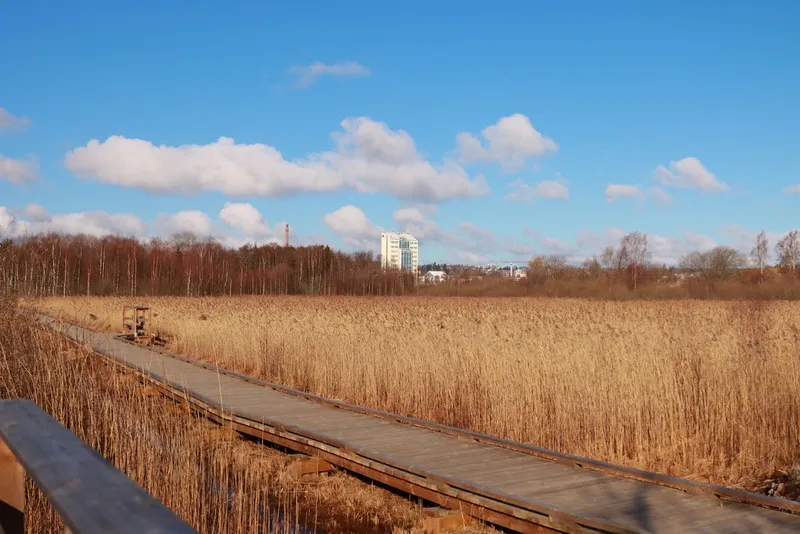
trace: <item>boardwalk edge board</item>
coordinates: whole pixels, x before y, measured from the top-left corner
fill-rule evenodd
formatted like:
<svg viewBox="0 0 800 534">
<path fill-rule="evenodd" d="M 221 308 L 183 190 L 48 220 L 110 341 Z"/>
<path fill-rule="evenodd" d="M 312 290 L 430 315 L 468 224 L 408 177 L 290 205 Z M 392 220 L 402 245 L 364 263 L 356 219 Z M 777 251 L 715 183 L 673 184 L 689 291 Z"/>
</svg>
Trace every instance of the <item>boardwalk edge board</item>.
<svg viewBox="0 0 800 534">
<path fill-rule="evenodd" d="M 333 407 L 442 433 L 531 455 L 575 468 L 589 470 L 680 490 L 693 495 L 706 495 L 721 500 L 761 506 L 800 515 L 800 503 L 779 497 L 769 496 L 738 489 L 693 481 L 659 473 L 651 472 L 560 452 L 458 428 L 331 399 L 263 380 L 193 359 L 158 348 L 150 348 L 155 352 L 228 376 L 261 386 Z"/>
<path fill-rule="evenodd" d="M 443 506 L 453 508 L 466 504 L 469 508 L 468 515 L 522 532 L 542 531 L 632 533 L 646 531 L 615 525 L 607 519 L 573 514 L 531 499 L 521 500 L 512 495 L 479 485 L 438 476 L 419 467 L 398 461 L 385 454 L 378 454 L 352 447 L 340 441 L 313 433 L 300 427 L 267 419 L 256 420 L 226 409 L 224 404 L 199 394 L 194 394 L 167 377 L 157 377 L 133 363 L 119 359 L 110 351 L 94 345 L 91 349 L 122 370 L 132 372 L 172 399 L 185 403 L 194 410 L 221 424 L 230 426 L 238 431 L 324 460 Z M 800 514 L 800 503 L 729 488 L 704 484 L 561 453 L 468 431 L 326 398 L 254 378 L 152 347 L 145 348 L 118 338 L 111 339 L 213 372 L 326 406 L 386 420 L 522 453 L 560 464 L 682 491 L 694 495 L 705 495 L 719 499 L 721 504 L 726 501 L 787 512 L 791 515 Z M 71 327 L 100 335 L 108 334 L 42 315 L 43 322 L 49 321 L 52 328 L 57 329 L 59 323 L 65 327 L 61 333 L 85 348 L 78 336 L 67 332 Z"/>
</svg>

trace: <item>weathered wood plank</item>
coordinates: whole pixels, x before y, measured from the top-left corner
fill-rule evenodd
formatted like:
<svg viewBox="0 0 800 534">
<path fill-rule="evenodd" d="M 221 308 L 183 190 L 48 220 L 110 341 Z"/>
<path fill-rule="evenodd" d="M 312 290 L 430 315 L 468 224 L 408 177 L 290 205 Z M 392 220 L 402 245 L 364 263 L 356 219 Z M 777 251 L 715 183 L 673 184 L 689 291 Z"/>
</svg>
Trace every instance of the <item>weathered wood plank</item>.
<svg viewBox="0 0 800 534">
<path fill-rule="evenodd" d="M 473 522 L 471 518 L 460 511 L 456 510 L 450 510 L 437 507 L 423 509 L 423 518 L 422 529 L 425 534 L 442 534 L 466 527 Z"/>
<path fill-rule="evenodd" d="M 148 532 L 191 533 L 195 531 L 121 472 L 116 469 L 76 436 L 32 402 L 25 400 L 0 401 L 0 436 L 72 532 L 83 534 L 96 534 L 112 532 L 124 534 Z"/>
<path fill-rule="evenodd" d="M 94 342 L 104 346 L 114 358 L 128 362 L 135 367 L 147 365 L 154 373 L 166 374 L 168 380 L 183 383 L 210 406 L 219 406 L 221 389 L 224 410 L 246 419 L 278 428 L 285 427 L 329 446 L 329 451 L 344 446 L 340 453 L 351 462 L 350 450 L 360 455 L 457 488 L 468 488 L 504 499 L 507 505 L 518 506 L 522 518 L 528 511 L 551 507 L 557 517 L 585 517 L 592 525 L 599 521 L 613 529 L 666 533 L 703 530 L 715 532 L 781 532 L 789 528 L 800 531 L 800 516 L 749 506 L 733 506 L 727 501 L 720 515 L 715 503 L 706 496 L 697 497 L 674 489 L 585 469 L 522 452 L 414 426 L 330 406 L 197 366 L 189 362 L 153 353 L 144 348 L 95 337 Z M 647 503 L 647 514 L 641 511 L 642 503 Z"/>
<path fill-rule="evenodd" d="M 376 431 L 361 438 L 359 441 L 372 447 L 390 447 L 398 443 L 398 440 L 405 441 L 406 445 L 405 451 L 409 454 L 423 454 L 441 443 L 437 436 L 426 433 L 421 433 L 413 429 L 396 424 L 389 424 L 387 427 L 385 423 L 380 426 L 375 426 Z M 457 450 L 452 450 L 450 454 L 456 454 Z"/>
<path fill-rule="evenodd" d="M 514 484 L 508 483 L 499 485 L 509 492 L 524 498 L 545 498 L 549 495 L 559 491 L 572 490 L 576 488 L 586 488 L 595 484 L 605 484 L 614 479 L 614 477 L 598 476 L 594 473 L 575 470 L 560 472 L 554 470 L 547 474 Z"/>
<path fill-rule="evenodd" d="M 479 466 L 467 465 L 447 470 L 454 475 L 477 481 L 483 485 L 502 485 L 507 486 L 522 483 L 530 483 L 534 480 L 545 477 L 552 472 L 551 465 L 544 462 L 538 465 L 533 465 L 524 458 L 511 458 L 507 460 L 491 462 Z"/>
<path fill-rule="evenodd" d="M 312 474 L 328 473 L 334 471 L 334 468 L 331 464 L 324 460 L 316 457 L 312 457 L 302 454 L 296 454 L 292 463 L 289 468 L 289 470 L 294 476 L 301 477 L 305 475 Z"/>
<path fill-rule="evenodd" d="M 721 506 L 722 502 L 711 498 L 694 497 L 678 500 L 674 499 L 674 490 L 653 485 L 643 488 L 633 481 L 622 479 L 615 479 L 601 485 L 592 485 L 579 490 L 569 489 L 548 494 L 548 502 L 567 504 L 586 513 L 601 517 L 612 517 L 617 521 L 622 521 L 648 531 L 655 525 L 662 525 L 657 529 L 665 534 L 674 534 L 688 530 L 696 532 L 707 531 L 726 531 L 726 528 L 718 529 L 710 528 L 721 520 L 726 523 L 730 517 L 727 509 Z M 679 523 L 669 518 L 678 513 L 682 519 Z M 741 524 L 734 527 L 739 530 Z"/>
<path fill-rule="evenodd" d="M 445 462 L 458 465 L 461 457 L 469 451 L 463 444 L 452 445 L 448 450 L 441 449 L 437 443 L 420 445 L 401 429 L 395 434 L 391 440 L 375 439 L 372 435 L 358 441 L 360 445 L 373 449 L 381 448 L 380 450 L 391 455 L 420 462 L 436 462 L 438 466 L 443 466 Z M 349 439 L 348 435 L 343 437 Z"/>
</svg>

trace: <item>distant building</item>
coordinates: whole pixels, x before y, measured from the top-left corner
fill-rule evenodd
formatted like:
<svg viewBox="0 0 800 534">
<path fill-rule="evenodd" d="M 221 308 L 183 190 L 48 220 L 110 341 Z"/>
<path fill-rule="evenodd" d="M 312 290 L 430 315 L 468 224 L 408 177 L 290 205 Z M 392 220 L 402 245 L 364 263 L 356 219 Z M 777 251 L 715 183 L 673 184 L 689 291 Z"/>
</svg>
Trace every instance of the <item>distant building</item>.
<svg viewBox="0 0 800 534">
<path fill-rule="evenodd" d="M 381 267 L 387 269 L 400 269 L 409 271 L 416 273 L 418 269 L 418 242 L 411 234 L 404 232 L 385 232 L 381 231 Z"/>
<path fill-rule="evenodd" d="M 443 271 L 427 271 L 424 276 L 424 281 L 427 283 L 439 283 L 445 281 L 446 277 L 446 273 Z"/>
</svg>

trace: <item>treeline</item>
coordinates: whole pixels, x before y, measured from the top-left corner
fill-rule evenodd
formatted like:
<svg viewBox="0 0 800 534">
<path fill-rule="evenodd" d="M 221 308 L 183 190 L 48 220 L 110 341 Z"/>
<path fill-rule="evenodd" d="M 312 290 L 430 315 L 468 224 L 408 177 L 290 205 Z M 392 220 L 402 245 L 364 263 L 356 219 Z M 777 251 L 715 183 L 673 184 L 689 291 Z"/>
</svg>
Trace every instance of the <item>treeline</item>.
<svg viewBox="0 0 800 534">
<path fill-rule="evenodd" d="M 514 279 L 507 277 L 508 271 L 487 271 L 464 266 L 449 266 L 449 283 L 426 285 L 420 292 L 429 295 L 490 296 L 540 296 L 609 299 L 671 299 L 694 298 L 751 299 L 800 299 L 800 231 L 787 232 L 774 246 L 777 263 L 771 266 L 767 263 L 769 244 L 765 231 L 759 234 L 749 255 L 727 246 L 718 246 L 709 250 L 692 252 L 682 257 L 676 267 L 653 264 L 647 236 L 639 231 L 622 236 L 618 247 L 609 246 L 598 255 L 586 259 L 579 265 L 570 264 L 565 256 L 557 254 L 536 256 L 529 261 L 524 278 Z"/>
<path fill-rule="evenodd" d="M 273 245 L 257 246 L 247 245 L 237 249 L 227 248 L 215 240 L 201 240 L 190 234 L 179 234 L 168 240 L 153 240 L 145 243 L 133 238 L 110 236 L 100 238 L 82 235 L 42 234 L 16 240 L 6 239 L 0 242 L 0 293 L 33 296 L 109 295 L 152 296 L 164 295 L 185 296 L 314 294 L 319 295 L 400 295 L 415 291 L 415 277 L 409 274 L 382 271 L 376 258 L 370 253 L 344 254 L 326 246 L 286 247 Z"/>
<path fill-rule="evenodd" d="M 141 241 L 112 235 L 100 238 L 80 235 L 44 234 L 0 241 L 0 293 L 27 296 L 194 296 L 245 295 L 452 295 L 503 296 L 526 295 L 599 298 L 800 298 L 800 232 L 792 231 L 775 244 L 776 266 L 767 265 L 768 242 L 764 233 L 759 235 L 749 257 L 726 246 L 686 255 L 677 267 L 653 265 L 646 235 L 636 232 L 623 236 L 618 247 L 608 247 L 600 254 L 574 266 L 560 255 L 538 256 L 529 261 L 524 279 L 502 277 L 503 271 L 490 272 L 476 267 L 441 265 L 451 275 L 445 284 L 417 286 L 414 274 L 381 270 L 379 260 L 370 253 L 343 253 L 326 246 L 286 247 L 271 245 L 228 248 L 218 242 L 183 233 L 166 240 Z"/>
<path fill-rule="evenodd" d="M 719 270 L 687 271 L 682 268 L 651 265 L 641 268 L 634 266 L 604 268 L 597 262 L 589 260 L 585 264 L 574 265 L 563 262 L 563 256 L 538 257 L 529 268 L 525 277 L 516 279 L 497 273 L 477 273 L 471 269 L 456 272 L 444 283 L 422 285 L 417 294 L 432 296 L 497 297 L 527 296 L 584 298 L 602 300 L 659 299 L 721 299 L 800 300 L 800 277 L 783 267 L 767 267 L 762 271 L 758 268 L 748 267 L 732 270 Z"/>
</svg>

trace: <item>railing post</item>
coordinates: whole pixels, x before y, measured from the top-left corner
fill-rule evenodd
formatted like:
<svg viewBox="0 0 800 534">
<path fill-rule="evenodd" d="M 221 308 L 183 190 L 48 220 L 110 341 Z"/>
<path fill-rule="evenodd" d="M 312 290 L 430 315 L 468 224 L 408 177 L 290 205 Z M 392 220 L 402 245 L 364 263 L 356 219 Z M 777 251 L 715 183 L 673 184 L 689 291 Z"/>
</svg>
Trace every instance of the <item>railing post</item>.
<svg viewBox="0 0 800 534">
<path fill-rule="evenodd" d="M 0 534 L 24 534 L 25 484 L 25 471 L 5 442 L 0 438 Z"/>
</svg>

